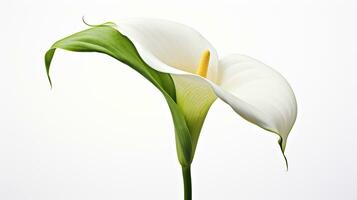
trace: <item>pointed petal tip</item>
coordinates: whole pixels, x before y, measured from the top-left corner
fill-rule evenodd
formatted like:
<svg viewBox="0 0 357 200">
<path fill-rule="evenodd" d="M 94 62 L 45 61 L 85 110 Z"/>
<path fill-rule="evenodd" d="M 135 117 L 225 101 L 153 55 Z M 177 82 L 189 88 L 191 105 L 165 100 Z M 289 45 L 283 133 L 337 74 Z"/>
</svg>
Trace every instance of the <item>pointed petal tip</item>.
<svg viewBox="0 0 357 200">
<path fill-rule="evenodd" d="M 286 153 L 283 153 L 284 161 L 285 159 L 286 172 L 290 171 L 289 170 L 289 166 L 287 158 L 285 154 Z"/>
<path fill-rule="evenodd" d="M 285 155 L 286 139 L 284 139 L 281 137 L 279 137 L 278 143 L 282 153 L 285 163 L 286 167 L 286 171 L 288 171 L 289 167 L 288 161 L 286 155 Z"/>
</svg>

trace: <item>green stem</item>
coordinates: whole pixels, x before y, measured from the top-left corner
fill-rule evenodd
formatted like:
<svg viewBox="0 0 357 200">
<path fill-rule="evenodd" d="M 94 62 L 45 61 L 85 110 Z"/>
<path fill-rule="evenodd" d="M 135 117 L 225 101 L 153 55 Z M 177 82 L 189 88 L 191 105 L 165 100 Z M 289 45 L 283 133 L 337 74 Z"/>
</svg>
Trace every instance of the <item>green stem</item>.
<svg viewBox="0 0 357 200">
<path fill-rule="evenodd" d="M 191 171 L 190 166 L 182 166 L 183 179 L 184 185 L 184 200 L 192 200 L 192 192 L 191 175 Z"/>
</svg>

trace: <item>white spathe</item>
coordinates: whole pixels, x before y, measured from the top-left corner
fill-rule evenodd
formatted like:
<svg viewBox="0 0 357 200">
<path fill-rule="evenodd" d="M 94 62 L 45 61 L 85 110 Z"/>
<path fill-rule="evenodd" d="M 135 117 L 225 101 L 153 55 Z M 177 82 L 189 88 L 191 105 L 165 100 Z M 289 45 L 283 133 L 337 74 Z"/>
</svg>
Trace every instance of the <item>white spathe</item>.
<svg viewBox="0 0 357 200">
<path fill-rule="evenodd" d="M 204 117 L 210 106 L 216 98 L 216 96 L 231 106 L 237 113 L 250 122 L 255 124 L 262 128 L 277 134 L 281 137 L 280 144 L 283 152 L 284 151 L 288 135 L 295 122 L 297 114 L 297 104 L 293 91 L 285 79 L 279 73 L 268 66 L 252 58 L 246 56 L 234 54 L 219 60 L 216 50 L 205 38 L 192 28 L 181 24 L 164 20 L 150 19 L 134 19 L 132 20 L 122 21 L 118 26 L 119 31 L 128 37 L 135 45 L 140 55 L 149 66 L 156 70 L 161 72 L 170 73 L 175 83 L 177 92 L 178 104 L 185 110 L 191 113 L 186 115 L 203 124 Z M 199 63 L 201 54 L 205 50 L 209 50 L 211 54 L 209 65 L 207 78 L 201 77 L 195 74 Z"/>
</svg>

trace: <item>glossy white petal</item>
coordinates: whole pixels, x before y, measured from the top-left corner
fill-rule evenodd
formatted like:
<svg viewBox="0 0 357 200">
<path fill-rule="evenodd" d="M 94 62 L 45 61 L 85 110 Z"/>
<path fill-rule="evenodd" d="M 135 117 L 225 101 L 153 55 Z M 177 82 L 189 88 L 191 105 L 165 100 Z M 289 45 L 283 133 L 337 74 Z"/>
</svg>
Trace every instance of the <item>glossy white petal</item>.
<svg viewBox="0 0 357 200">
<path fill-rule="evenodd" d="M 118 24 L 118 30 L 129 38 L 133 42 L 141 56 L 148 65 L 159 71 L 174 74 L 186 74 L 188 73 L 195 74 L 199 63 L 202 52 L 206 50 L 210 50 L 211 54 L 208 75 L 208 79 L 215 81 L 217 72 L 218 58 L 216 51 L 210 43 L 199 33 L 190 27 L 174 22 L 164 20 L 152 19 L 134 19 L 130 20 L 122 21 Z"/>
<path fill-rule="evenodd" d="M 227 103 L 240 115 L 247 120 L 263 128 L 278 134 L 281 138 L 280 144 L 283 152 L 284 151 L 288 135 L 295 122 L 297 114 L 297 106 L 295 97 L 291 88 L 285 79 L 279 73 L 268 66 L 256 60 L 246 56 L 240 55 L 231 55 L 219 61 L 218 81 L 219 87 L 213 86 L 216 92 L 217 96 Z"/>
</svg>

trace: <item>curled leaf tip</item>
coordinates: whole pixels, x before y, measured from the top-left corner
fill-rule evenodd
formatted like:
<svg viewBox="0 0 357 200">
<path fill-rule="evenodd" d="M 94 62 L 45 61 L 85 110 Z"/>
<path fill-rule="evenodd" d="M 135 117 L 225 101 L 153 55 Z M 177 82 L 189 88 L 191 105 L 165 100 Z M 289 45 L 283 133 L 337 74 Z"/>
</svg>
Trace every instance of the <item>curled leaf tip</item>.
<svg viewBox="0 0 357 200">
<path fill-rule="evenodd" d="M 106 22 L 101 24 L 97 24 L 95 25 L 87 23 L 85 19 L 85 16 L 82 16 L 82 20 L 84 24 L 90 27 L 94 27 L 105 26 L 116 27 L 117 25 L 113 22 Z"/>
<path fill-rule="evenodd" d="M 82 22 L 86 25 L 92 27 L 92 25 L 88 24 L 85 20 L 85 16 L 83 14 L 82 18 Z"/>
<path fill-rule="evenodd" d="M 48 78 L 50 86 L 50 90 L 54 89 L 53 88 L 52 82 L 49 76 Z"/>
</svg>

